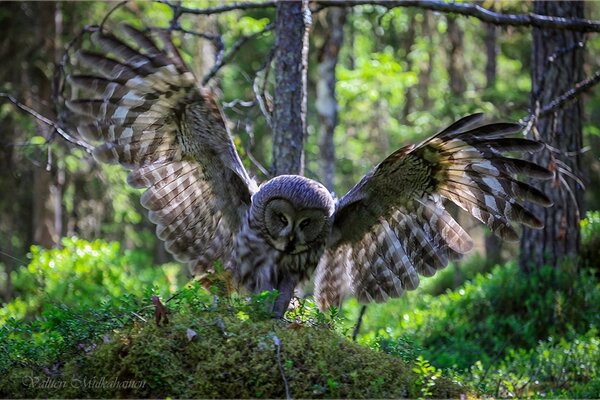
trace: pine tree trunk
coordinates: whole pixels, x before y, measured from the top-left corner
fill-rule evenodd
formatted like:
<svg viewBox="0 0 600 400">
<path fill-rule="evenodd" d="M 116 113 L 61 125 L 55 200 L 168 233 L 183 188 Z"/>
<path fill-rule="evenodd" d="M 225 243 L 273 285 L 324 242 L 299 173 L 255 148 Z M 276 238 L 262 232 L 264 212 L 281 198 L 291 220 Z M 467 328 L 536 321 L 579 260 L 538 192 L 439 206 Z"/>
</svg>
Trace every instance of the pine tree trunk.
<svg viewBox="0 0 600 400">
<path fill-rule="evenodd" d="M 450 82 L 450 90 L 453 96 L 458 96 L 462 97 L 466 89 L 466 84 L 464 67 L 463 46 L 463 40 L 464 34 L 455 17 L 450 15 L 451 16 L 447 16 L 447 25 L 448 23 L 447 34 L 450 42 L 448 71 Z"/>
<path fill-rule="evenodd" d="M 494 86 L 496 78 L 497 66 L 498 43 L 497 39 L 498 35 L 497 33 L 498 29 L 495 25 L 491 24 L 485 24 L 485 30 L 486 30 L 484 42 L 485 42 L 486 54 L 486 65 L 485 69 L 486 83 L 486 87 L 490 88 Z"/>
<path fill-rule="evenodd" d="M 498 35 L 496 26 L 492 24 L 485 24 L 485 36 L 484 40 L 486 51 L 486 65 L 485 69 L 486 83 L 486 88 L 492 88 L 495 84 L 497 72 L 497 65 L 498 43 L 497 39 Z M 491 232 L 487 231 L 485 235 L 484 243 L 485 247 L 486 261 L 488 265 L 494 265 L 501 262 L 502 241 L 495 235 Z"/>
<path fill-rule="evenodd" d="M 320 147 L 320 166 L 322 182 L 330 191 L 334 191 L 335 163 L 335 154 L 334 133 L 338 120 L 338 105 L 335 92 L 336 78 L 335 72 L 338 61 L 339 52 L 343 42 L 343 30 L 347 12 L 346 8 L 331 7 L 327 12 L 327 33 L 326 39 L 319 53 L 318 68 L 319 76 L 317 84 L 317 97 L 315 106 L 319 117 L 320 129 L 319 143 Z"/>
<path fill-rule="evenodd" d="M 277 5 L 276 26 L 277 41 L 276 48 L 274 109 L 273 118 L 273 150 L 272 175 L 291 174 L 303 174 L 304 165 L 304 141 L 306 129 L 306 101 L 308 38 L 308 34 L 311 23 L 310 10 L 308 6 L 308 0 L 300 1 L 279 1 Z"/>
<path fill-rule="evenodd" d="M 411 71 L 413 66 L 412 60 L 409 56 L 412 48 L 415 42 L 415 38 L 416 34 L 415 29 L 416 19 L 414 13 L 410 13 L 410 17 L 407 31 L 405 36 L 403 48 L 404 48 L 404 53 L 405 61 L 407 65 L 407 70 Z M 414 107 L 414 87 L 408 87 L 405 93 L 405 100 L 403 109 L 402 114 L 402 119 L 405 124 L 409 123 L 408 122 L 408 116 L 412 111 Z"/>
<path fill-rule="evenodd" d="M 539 138 L 557 151 L 547 151 L 535 154 L 532 160 L 557 172 L 554 179 L 537 186 L 555 203 L 551 208 L 532 207 L 535 214 L 546 224 L 543 230 L 524 229 L 521 244 L 521 255 L 520 266 L 526 271 L 538 269 L 543 265 L 557 266 L 562 257 L 576 255 L 579 249 L 580 239 L 579 223 L 582 206 L 582 189 L 560 169 L 567 167 L 571 173 L 582 178 L 581 158 L 582 136 L 582 109 L 580 101 L 576 100 L 554 114 L 539 119 L 532 132 L 539 132 Z M 532 68 L 532 108 L 544 107 L 563 92 L 573 87 L 583 76 L 583 50 L 578 48 L 565 51 L 584 38 L 582 33 L 565 30 L 550 30 L 533 28 Z M 584 18 L 584 2 L 558 1 L 554 2 L 534 1 L 534 13 L 543 15 Z M 554 61 L 549 61 L 550 57 L 556 55 Z"/>
<path fill-rule="evenodd" d="M 62 184 L 58 177 L 57 165 L 50 164 L 48 159 L 48 166 L 52 169 L 48 171 L 45 164 L 34 170 L 33 199 L 33 237 L 34 243 L 46 248 L 54 247 L 59 245 L 62 232 Z M 59 3 L 39 3 L 37 18 L 39 22 L 33 32 L 37 37 L 37 41 L 43 45 L 42 53 L 50 60 L 57 60 L 57 29 L 61 28 L 58 22 L 62 19 L 56 14 L 61 12 Z M 25 77 L 24 86 L 36 88 L 37 92 L 32 96 L 25 91 L 29 96 L 25 98 L 27 104 L 34 108 L 38 108 L 40 103 L 52 104 L 51 82 L 49 78 L 33 68 Z M 37 135 L 50 139 L 52 131 L 48 126 L 40 121 L 36 121 Z M 55 110 L 47 110 L 46 115 Z"/>
<path fill-rule="evenodd" d="M 436 23 L 433 16 L 432 12 L 428 10 L 424 12 L 424 17 L 421 25 L 421 35 L 424 37 L 430 38 L 430 43 L 427 48 L 428 56 L 427 62 L 422 65 L 419 69 L 419 75 L 417 87 L 418 91 L 418 95 L 422 102 L 421 111 L 429 111 L 432 107 L 433 103 L 430 95 L 429 94 L 429 90 L 434 61 L 437 51 L 433 46 L 431 42 L 433 37 Z"/>
</svg>

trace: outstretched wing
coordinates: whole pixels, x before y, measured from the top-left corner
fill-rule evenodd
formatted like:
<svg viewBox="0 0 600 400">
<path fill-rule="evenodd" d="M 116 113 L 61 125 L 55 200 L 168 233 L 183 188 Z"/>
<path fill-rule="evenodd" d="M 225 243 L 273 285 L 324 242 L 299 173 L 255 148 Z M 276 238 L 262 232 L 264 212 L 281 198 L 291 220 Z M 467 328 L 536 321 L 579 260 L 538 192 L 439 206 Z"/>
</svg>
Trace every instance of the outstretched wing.
<svg viewBox="0 0 600 400">
<path fill-rule="evenodd" d="M 97 29 L 91 36 L 92 41 L 103 50 L 99 53 L 79 51 L 77 57 L 81 68 L 90 72 L 85 75 L 72 75 L 68 77 L 73 98 L 65 104 L 76 116 L 71 122 L 84 139 L 97 144 L 93 154 L 97 160 L 109 163 L 119 163 L 131 170 L 127 181 L 134 187 L 147 188 L 141 199 L 142 205 L 149 210 L 149 219 L 157 225 L 156 233 L 176 259 L 209 268 L 215 260 L 220 259 L 227 263 L 231 254 L 232 238 L 237 232 L 256 186 L 243 167 L 227 129 L 221 112 L 216 102 L 207 91 L 198 87 L 193 74 L 189 71 L 166 33 L 159 33 L 162 47 L 154 40 L 131 26 L 124 26 L 124 40 Z"/>
<path fill-rule="evenodd" d="M 315 294 L 321 310 L 338 304 L 345 295 L 354 295 L 362 302 L 382 302 L 419 286 L 419 275 L 430 276 L 449 262 L 472 248 L 471 238 L 446 210 L 441 200 L 449 199 L 488 226 L 495 234 L 504 239 L 514 241 L 519 239 L 512 223 L 522 224 L 539 230 L 544 226 L 535 216 L 521 205 L 519 201 L 529 201 L 545 206 L 551 206 L 550 200 L 538 190 L 516 179 L 516 175 L 545 179 L 553 177 L 550 171 L 528 161 L 502 156 L 503 152 L 539 151 L 544 147 L 541 143 L 521 138 L 506 137 L 520 130 L 520 124 L 498 123 L 472 128 L 481 120 L 482 114 L 474 114 L 456 122 L 446 129 L 417 146 L 407 146 L 394 152 L 376 167 L 339 201 L 334 216 L 333 229 L 327 249 L 317 268 Z"/>
</svg>

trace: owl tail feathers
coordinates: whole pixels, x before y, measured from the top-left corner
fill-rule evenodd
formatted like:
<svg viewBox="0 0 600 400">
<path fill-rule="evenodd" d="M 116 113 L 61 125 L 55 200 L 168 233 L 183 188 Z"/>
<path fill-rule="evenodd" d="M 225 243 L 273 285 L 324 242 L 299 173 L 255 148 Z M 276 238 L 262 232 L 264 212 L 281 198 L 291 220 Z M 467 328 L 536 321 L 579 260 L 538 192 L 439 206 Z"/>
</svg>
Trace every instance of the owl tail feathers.
<svg viewBox="0 0 600 400">
<path fill-rule="evenodd" d="M 174 118 L 185 103 L 187 97 L 196 90 L 195 79 L 192 73 L 187 70 L 166 32 L 157 32 L 163 43 L 163 50 L 150 38 L 135 28 L 126 25 L 122 28 L 125 39 L 120 39 L 100 29 L 92 33 L 91 40 L 103 50 L 99 53 L 81 50 L 76 53 L 80 66 L 91 71 L 89 75 L 69 75 L 66 80 L 70 83 L 72 99 L 66 102 L 66 106 L 74 115 L 73 124 L 81 137 L 90 142 L 103 142 L 94 151 L 95 158 L 103 162 L 120 163 L 131 168 L 150 163 L 181 160 L 181 151 L 176 140 Z"/>
<path fill-rule="evenodd" d="M 544 147 L 543 143 L 522 138 L 509 138 L 505 137 L 522 129 L 521 125 L 509 123 L 497 123 L 466 130 L 478 119 L 478 115 L 464 118 L 416 148 L 412 153 L 421 157 L 431 169 L 434 180 L 434 192 L 450 200 L 485 224 L 500 238 L 510 241 L 517 241 L 519 237 L 511 223 L 519 223 L 531 228 L 542 229 L 544 224 L 534 215 L 522 206 L 518 201 L 528 201 L 548 208 L 552 203 L 546 195 L 528 184 L 517 180 L 516 175 L 543 180 L 553 178 L 552 172 L 534 163 L 517 158 L 504 157 L 503 152 L 540 152 Z"/>
</svg>

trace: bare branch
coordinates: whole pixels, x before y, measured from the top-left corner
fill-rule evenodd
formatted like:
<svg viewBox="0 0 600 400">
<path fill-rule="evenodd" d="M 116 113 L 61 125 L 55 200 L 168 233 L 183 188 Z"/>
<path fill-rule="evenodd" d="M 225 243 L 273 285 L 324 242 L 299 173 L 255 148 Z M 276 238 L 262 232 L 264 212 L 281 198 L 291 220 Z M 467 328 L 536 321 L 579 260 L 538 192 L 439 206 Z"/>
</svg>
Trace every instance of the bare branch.
<svg viewBox="0 0 600 400">
<path fill-rule="evenodd" d="M 208 34 L 204 32 L 195 31 L 186 29 L 181 27 L 178 22 L 174 23 L 172 22 L 170 28 L 159 28 L 155 27 L 151 30 L 163 31 L 168 32 L 175 31 L 191 35 L 202 38 L 211 42 L 216 51 L 215 58 L 215 65 L 221 63 L 223 55 L 225 49 L 223 39 L 220 34 Z"/>
<path fill-rule="evenodd" d="M 256 71 L 255 76 L 252 87 L 257 101 L 260 109 L 266 121 L 268 126 L 272 129 L 272 123 L 270 111 L 265 104 L 266 88 L 268 81 L 268 76 L 270 71 L 270 67 L 275 53 L 276 48 L 272 47 L 268 54 L 267 58 L 261 67 Z M 263 84 L 259 89 L 259 72 L 265 70 L 265 72 L 263 75 Z"/>
<path fill-rule="evenodd" d="M 358 334 L 359 334 L 363 319 L 364 315 L 366 311 L 367 307 L 366 305 L 362 305 L 357 321 L 353 330 L 352 337 L 352 341 L 356 342 Z"/>
<path fill-rule="evenodd" d="M 600 32 L 600 22 L 581 18 L 566 18 L 542 15 L 532 13 L 526 14 L 510 14 L 498 13 L 487 9 L 477 4 L 469 3 L 448 2 L 437 0 L 315 0 L 310 3 L 316 4 L 315 13 L 327 7 L 351 7 L 361 5 L 376 5 L 388 8 L 403 7 L 415 7 L 434 11 L 459 14 L 460 15 L 474 17 L 490 24 L 505 26 L 518 26 L 568 30 L 584 32 Z M 178 6 L 167 0 L 158 0 L 159 2 L 167 5 L 181 14 L 210 15 L 236 10 L 261 9 L 275 7 L 277 1 L 251 2 L 240 2 L 214 7 L 200 9 Z"/>
<path fill-rule="evenodd" d="M 578 83 L 572 88 L 567 91 L 555 99 L 549 104 L 542 108 L 539 115 L 541 116 L 545 116 L 564 107 L 566 104 L 575 99 L 581 94 L 586 91 L 591 89 L 595 85 L 600 82 L 600 71 L 597 71 L 594 75 Z"/>
<path fill-rule="evenodd" d="M 107 21 L 112 14 L 119 8 L 127 4 L 128 0 L 125 0 L 120 2 L 111 9 L 104 17 L 101 23 L 100 24 L 99 29 L 102 31 L 104 31 L 104 27 Z"/>
<path fill-rule="evenodd" d="M 212 79 L 221 68 L 230 61 L 231 61 L 239 49 L 246 43 L 250 40 L 274 29 L 274 24 L 270 23 L 262 29 L 262 30 L 247 36 L 241 36 L 232 46 L 228 53 L 224 55 L 216 62 L 208 73 L 203 77 L 202 84 L 205 85 L 211 79 Z"/>
<path fill-rule="evenodd" d="M 92 153 L 93 147 L 86 143 L 72 136 L 58 125 L 56 122 L 42 115 L 35 110 L 24 104 L 9 94 L 0 92 L 0 97 L 3 97 L 9 100 L 12 104 L 36 118 L 38 120 L 48 125 L 54 129 L 62 138 L 70 143 L 82 148 L 88 153 Z"/>
<path fill-rule="evenodd" d="M 499 13 L 492 11 L 473 3 L 467 3 L 449 2 L 434 0 L 331 0 L 319 0 L 315 2 L 322 7 L 334 6 L 338 7 L 342 6 L 373 5 L 377 5 L 388 8 L 399 7 L 415 7 L 440 12 L 451 13 L 478 18 L 482 21 L 495 25 L 512 26 L 539 27 L 538 28 L 569 30 L 584 32 L 600 32 L 600 22 L 581 18 L 566 18 L 542 15 L 532 13 L 519 15 L 520 14 L 509 14 Z"/>
<path fill-rule="evenodd" d="M 277 2 L 276 1 L 254 2 L 238 2 L 220 6 L 199 9 L 195 8 L 190 8 L 177 5 L 178 4 L 167 0 L 158 0 L 158 2 L 167 5 L 181 14 L 208 15 L 217 14 L 235 10 L 258 9 L 275 7 Z"/>
</svg>

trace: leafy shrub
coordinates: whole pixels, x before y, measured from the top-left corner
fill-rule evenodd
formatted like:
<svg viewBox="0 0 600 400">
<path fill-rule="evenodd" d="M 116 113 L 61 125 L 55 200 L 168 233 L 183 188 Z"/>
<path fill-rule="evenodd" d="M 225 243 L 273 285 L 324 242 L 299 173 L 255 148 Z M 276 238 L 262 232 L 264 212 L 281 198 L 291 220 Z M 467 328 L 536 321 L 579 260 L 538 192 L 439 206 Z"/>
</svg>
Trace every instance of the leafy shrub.
<svg viewBox="0 0 600 400">
<path fill-rule="evenodd" d="M 100 241 L 89 242 L 75 238 L 63 239 L 63 248 L 47 250 L 34 246 L 31 250 L 31 263 L 13 272 L 12 276 L 16 298 L 0 309 L 0 351 L 0 372 L 17 365 L 34 365 L 38 368 L 51 368 L 60 355 L 87 348 L 103 334 L 115 328 L 125 326 L 142 306 L 142 299 L 149 300 L 152 294 L 170 295 L 182 284 L 178 281 L 180 266 L 173 264 L 160 267 L 153 267 L 148 256 L 137 251 L 121 253 L 119 244 Z"/>
<path fill-rule="evenodd" d="M 292 314 L 295 322 L 275 321 L 259 310 L 270 301 L 268 293 L 254 296 L 248 301 L 239 297 L 218 297 L 193 284 L 177 293 L 167 304 L 169 311 L 169 324 L 157 326 L 152 317 L 154 307 L 136 303 L 117 314 L 108 309 L 107 314 L 115 317 L 104 320 L 101 313 L 82 317 L 66 310 L 64 315 L 57 315 L 56 324 L 35 325 L 36 320 L 22 325 L 22 330 L 14 323 L 1 330 L 0 344 L 8 340 L 9 352 L 19 357 L 3 370 L 4 378 L 0 384 L 0 397 L 129 397 L 169 397 L 282 398 L 288 390 L 292 397 L 328 398 L 335 397 L 370 398 L 431 397 L 440 398 L 457 397 L 468 392 L 464 387 L 445 378 L 439 371 L 423 362 L 412 367 L 396 357 L 367 349 L 339 335 L 330 328 L 326 318 L 309 305 L 306 311 L 298 310 Z M 46 342 L 55 350 L 53 354 L 24 354 L 15 344 L 26 346 L 25 341 L 17 342 L 14 337 L 25 337 L 34 325 L 40 335 L 53 335 L 64 343 Z M 41 355 L 49 361 L 54 357 L 55 363 L 38 364 Z M 98 331 L 80 332 L 95 325 Z M 99 383 L 87 387 L 82 382 Z M 97 321 L 106 321 L 100 327 Z M 96 334 L 93 339 L 87 334 Z"/>
<path fill-rule="evenodd" d="M 558 340 L 552 337 L 539 343 L 533 350 L 510 350 L 507 355 L 500 363 L 484 368 L 482 363 L 478 362 L 470 368 L 464 377 L 465 381 L 470 382 L 484 393 L 496 397 L 504 398 L 513 397 L 521 398 L 526 397 L 537 397 L 596 398 L 600 392 L 600 340 L 597 329 L 591 329 L 588 333 L 570 340 L 563 338 Z"/>
<path fill-rule="evenodd" d="M 429 279 L 424 279 L 419 289 L 424 293 L 435 296 L 443 294 L 450 289 L 451 290 L 458 288 L 466 282 L 474 279 L 477 275 L 489 272 L 495 266 L 486 260 L 487 259 L 478 253 L 462 261 L 458 264 L 452 262 L 445 268 L 437 272 L 435 276 Z"/>
<path fill-rule="evenodd" d="M 503 266 L 496 266 L 491 273 L 478 276 L 458 289 L 436 297 L 421 293 L 409 295 L 380 306 L 370 306 L 363 323 L 362 342 L 372 344 L 386 337 L 392 339 L 403 337 L 423 348 L 421 355 L 438 367 L 457 367 L 464 370 L 479 360 L 486 365 L 492 360 L 503 356 L 511 348 L 534 348 L 538 341 L 551 336 L 561 337 L 574 332 L 585 333 L 590 327 L 600 324 L 600 285 L 587 270 L 578 272 L 571 269 L 542 268 L 540 272 L 525 276 L 513 262 Z"/>
<path fill-rule="evenodd" d="M 586 217 L 586 218 L 581 221 L 581 232 L 582 236 L 581 251 L 582 264 L 587 267 L 594 268 L 597 272 L 600 267 L 599 263 L 600 261 L 600 211 L 588 211 Z"/>
<path fill-rule="evenodd" d="M 153 267 L 149 256 L 144 253 L 133 251 L 121 252 L 119 244 L 115 242 L 109 243 L 99 240 L 90 242 L 75 238 L 65 238 L 62 242 L 62 248 L 46 250 L 36 246 L 31 247 L 31 263 L 12 272 L 12 279 L 16 295 L 15 299 L 0 309 L 0 323 L 6 322 L 8 318 L 20 319 L 30 318 L 43 312 L 46 306 L 61 304 L 83 310 L 98 308 L 105 303 L 110 303 L 127 295 L 136 297 L 140 297 L 149 292 L 157 292 L 166 295 L 175 291 L 181 286 L 181 265 L 169 264 L 158 267 Z"/>
</svg>

